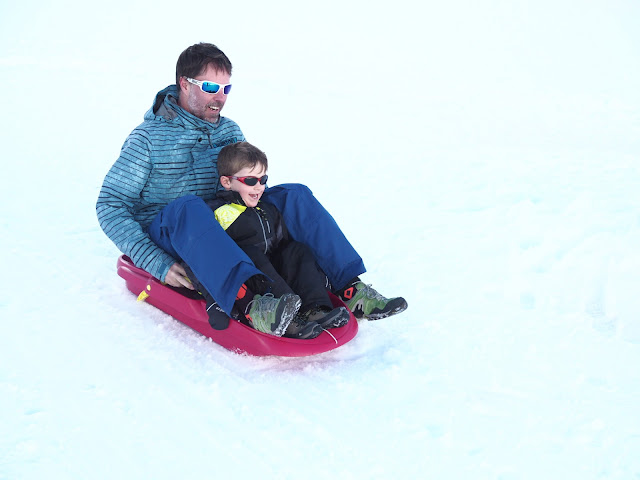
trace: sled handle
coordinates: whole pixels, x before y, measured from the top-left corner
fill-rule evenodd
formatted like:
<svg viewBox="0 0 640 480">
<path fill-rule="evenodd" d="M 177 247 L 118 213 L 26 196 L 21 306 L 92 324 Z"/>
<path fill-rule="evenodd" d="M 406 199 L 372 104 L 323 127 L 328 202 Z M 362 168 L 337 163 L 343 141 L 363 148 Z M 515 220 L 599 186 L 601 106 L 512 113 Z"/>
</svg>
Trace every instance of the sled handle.
<svg viewBox="0 0 640 480">
<path fill-rule="evenodd" d="M 145 302 L 150 295 L 151 289 L 151 282 L 152 284 L 151 278 L 143 291 L 141 291 L 137 298 L 138 303 L 139 302 Z"/>
</svg>

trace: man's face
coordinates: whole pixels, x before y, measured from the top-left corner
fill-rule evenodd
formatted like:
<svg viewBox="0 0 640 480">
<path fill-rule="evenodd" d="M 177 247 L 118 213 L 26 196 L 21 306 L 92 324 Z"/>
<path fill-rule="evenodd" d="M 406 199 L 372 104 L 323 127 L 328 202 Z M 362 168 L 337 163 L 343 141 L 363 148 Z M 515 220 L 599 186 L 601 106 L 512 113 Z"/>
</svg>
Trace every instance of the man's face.
<svg viewBox="0 0 640 480">
<path fill-rule="evenodd" d="M 212 94 L 203 92 L 200 86 L 192 84 L 183 77 L 180 80 L 181 92 L 180 90 L 179 104 L 181 107 L 200 119 L 213 123 L 217 122 L 221 111 L 226 101 L 227 97 L 220 88 L 219 93 Z M 230 75 L 223 71 L 217 71 L 210 64 L 205 71 L 194 78 L 197 80 L 214 82 L 220 84 L 230 84 Z"/>
</svg>

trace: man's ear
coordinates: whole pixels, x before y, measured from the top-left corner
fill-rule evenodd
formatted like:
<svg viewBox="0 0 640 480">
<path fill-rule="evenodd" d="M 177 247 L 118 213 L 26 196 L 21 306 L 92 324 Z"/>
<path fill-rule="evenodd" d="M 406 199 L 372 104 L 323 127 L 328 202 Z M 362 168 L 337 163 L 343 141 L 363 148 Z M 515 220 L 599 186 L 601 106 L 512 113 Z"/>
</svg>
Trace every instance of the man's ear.
<svg viewBox="0 0 640 480">
<path fill-rule="evenodd" d="M 181 78 L 180 76 L 179 82 L 180 90 L 186 92 L 187 92 L 188 87 L 189 83 L 186 79 L 186 77 L 182 76 Z"/>
<path fill-rule="evenodd" d="M 230 178 L 226 176 L 221 176 L 220 178 L 220 182 L 224 189 L 228 190 L 232 187 L 231 186 Z"/>
</svg>

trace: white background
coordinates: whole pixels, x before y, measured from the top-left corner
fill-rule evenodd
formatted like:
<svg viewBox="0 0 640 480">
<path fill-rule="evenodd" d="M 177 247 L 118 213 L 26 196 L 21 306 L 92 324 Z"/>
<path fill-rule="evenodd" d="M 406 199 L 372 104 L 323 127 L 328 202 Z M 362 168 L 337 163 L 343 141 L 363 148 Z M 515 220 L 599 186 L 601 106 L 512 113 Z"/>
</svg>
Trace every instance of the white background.
<svg viewBox="0 0 640 480">
<path fill-rule="evenodd" d="M 632 0 L 318 2 L 115 2 L 95 4 L 73 1 L 4 3 L 0 8 L 1 157 L 0 394 L 0 479 L 282 478 L 629 479 L 640 476 L 640 88 L 640 4 Z M 201 40 L 217 44 L 234 62 L 233 89 L 223 113 L 239 123 L 248 139 L 268 153 L 271 184 L 296 181 L 307 184 L 332 213 L 365 260 L 369 272 L 363 278 L 387 296 L 404 295 L 410 306 L 404 314 L 379 322 L 361 323 L 358 337 L 336 351 L 303 359 L 246 357 L 228 352 L 148 305 L 137 303 L 114 271 L 118 252 L 98 227 L 94 207 L 100 186 L 128 133 L 141 122 L 157 91 L 174 82 L 175 60 L 184 48 Z"/>
</svg>

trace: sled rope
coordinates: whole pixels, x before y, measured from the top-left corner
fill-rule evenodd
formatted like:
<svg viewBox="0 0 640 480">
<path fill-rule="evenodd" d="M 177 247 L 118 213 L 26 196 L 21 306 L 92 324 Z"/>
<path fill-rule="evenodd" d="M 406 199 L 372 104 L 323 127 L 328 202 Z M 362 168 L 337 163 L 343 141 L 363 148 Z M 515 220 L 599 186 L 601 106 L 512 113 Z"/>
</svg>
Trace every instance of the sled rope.
<svg viewBox="0 0 640 480">
<path fill-rule="evenodd" d="M 334 340 L 337 345 L 338 343 L 338 342 L 334 335 L 328 330 L 323 328 L 323 330 L 331 336 Z"/>
</svg>

